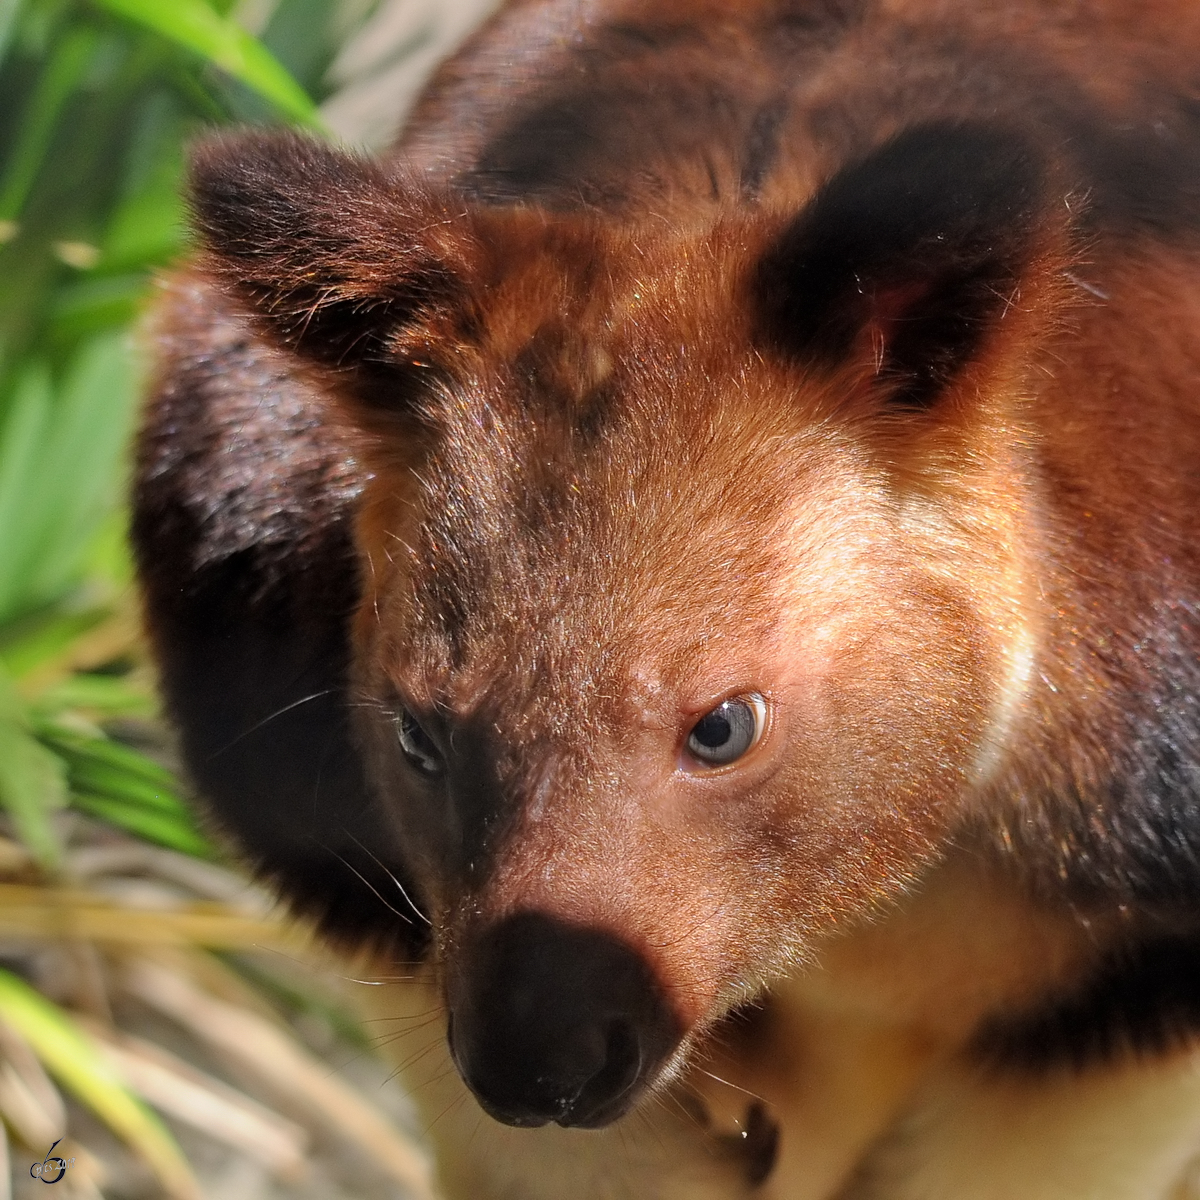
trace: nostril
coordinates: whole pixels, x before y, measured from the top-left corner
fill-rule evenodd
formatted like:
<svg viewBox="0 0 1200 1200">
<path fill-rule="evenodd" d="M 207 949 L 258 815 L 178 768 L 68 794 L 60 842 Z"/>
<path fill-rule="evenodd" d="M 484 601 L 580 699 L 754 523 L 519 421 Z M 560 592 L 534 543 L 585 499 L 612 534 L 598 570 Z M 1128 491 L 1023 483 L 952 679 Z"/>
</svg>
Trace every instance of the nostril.
<svg viewBox="0 0 1200 1200">
<path fill-rule="evenodd" d="M 619 1019 L 610 1023 L 605 1040 L 605 1058 L 603 1066 L 584 1083 L 561 1117 L 556 1118 L 559 1123 L 585 1127 L 593 1123 L 603 1123 L 612 1107 L 619 1105 L 626 1093 L 640 1080 L 643 1062 L 641 1050 L 635 1028 L 629 1021 Z"/>
<path fill-rule="evenodd" d="M 606 1043 L 606 1065 L 599 1074 L 612 1083 L 627 1086 L 637 1077 L 641 1066 L 641 1052 L 636 1030 L 630 1021 L 622 1019 L 611 1022 Z"/>
</svg>

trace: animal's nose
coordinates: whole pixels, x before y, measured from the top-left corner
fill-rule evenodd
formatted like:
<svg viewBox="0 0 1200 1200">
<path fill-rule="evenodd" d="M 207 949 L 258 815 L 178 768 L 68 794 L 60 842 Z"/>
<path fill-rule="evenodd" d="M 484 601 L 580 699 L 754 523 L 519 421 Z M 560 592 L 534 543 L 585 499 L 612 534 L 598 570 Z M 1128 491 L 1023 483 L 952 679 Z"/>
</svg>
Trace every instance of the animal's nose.
<svg viewBox="0 0 1200 1200">
<path fill-rule="evenodd" d="M 571 926 L 534 912 L 509 917 L 482 930 L 465 945 L 449 978 L 450 1050 L 463 1077 L 489 1115 L 510 1125 L 537 1126 L 553 1121 L 564 1126 L 600 1127 L 616 1119 L 630 1107 L 678 1042 L 681 1030 L 646 962 L 631 948 L 606 932 Z"/>
</svg>

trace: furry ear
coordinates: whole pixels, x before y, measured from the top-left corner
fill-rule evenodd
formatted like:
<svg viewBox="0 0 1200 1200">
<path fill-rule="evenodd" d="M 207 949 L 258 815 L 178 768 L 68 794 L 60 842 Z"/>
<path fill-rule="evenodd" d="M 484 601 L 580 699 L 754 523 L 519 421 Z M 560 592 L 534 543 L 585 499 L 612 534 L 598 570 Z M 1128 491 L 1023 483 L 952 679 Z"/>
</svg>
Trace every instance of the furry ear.
<svg viewBox="0 0 1200 1200">
<path fill-rule="evenodd" d="M 1007 130 L 983 125 L 928 124 L 907 130 L 828 180 L 805 210 L 788 225 L 758 265 L 754 281 L 761 335 L 772 349 L 798 359 L 836 364 L 857 352 L 870 355 L 895 404 L 918 408 L 929 405 L 979 348 L 990 327 L 1012 299 L 1046 239 L 1038 235 L 1049 223 L 1046 177 L 1039 156 L 1025 139 Z"/>
<path fill-rule="evenodd" d="M 462 211 L 386 175 L 380 165 L 292 133 L 252 133 L 217 137 L 201 142 L 192 153 L 189 188 L 194 221 L 204 248 L 202 267 L 250 306 L 260 326 L 276 343 L 342 376 L 351 391 L 366 402 L 394 401 L 406 345 L 424 340 L 413 335 L 438 319 L 466 311 L 467 281 L 478 247 Z"/>
</svg>

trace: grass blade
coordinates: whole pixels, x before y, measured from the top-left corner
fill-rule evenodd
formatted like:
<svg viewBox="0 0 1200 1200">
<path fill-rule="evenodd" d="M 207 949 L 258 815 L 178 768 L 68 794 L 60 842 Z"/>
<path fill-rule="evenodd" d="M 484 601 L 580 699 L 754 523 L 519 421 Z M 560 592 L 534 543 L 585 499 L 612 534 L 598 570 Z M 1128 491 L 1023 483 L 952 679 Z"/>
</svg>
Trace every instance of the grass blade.
<svg viewBox="0 0 1200 1200">
<path fill-rule="evenodd" d="M 20 0 L 0 0 L 0 64 L 2 64 L 6 53 L 20 5 Z"/>
<path fill-rule="evenodd" d="M 144 1097 L 158 1109 L 235 1148 L 272 1171 L 278 1177 L 287 1181 L 303 1178 L 307 1170 L 305 1155 L 309 1139 L 305 1129 L 151 1042 L 129 1035 L 118 1035 L 92 1028 L 93 1035 Z"/>
<path fill-rule="evenodd" d="M 0 662 L 13 678 L 19 681 L 28 673 L 69 652 L 77 640 L 99 625 L 106 618 L 103 610 L 93 609 L 78 613 L 46 612 L 7 627 L 0 627 Z M 0 488 L 3 484 L 4 476 L 0 467 Z"/>
<path fill-rule="evenodd" d="M 77 577 L 89 553 L 91 542 L 118 503 L 121 464 L 136 404 L 135 372 L 126 332 L 100 334 L 84 343 L 74 356 L 56 396 L 44 366 L 35 362 L 25 368 L 0 431 L 0 528 L 5 532 L 0 554 L 0 622 L 60 599 Z"/>
<path fill-rule="evenodd" d="M 284 115 L 303 124 L 317 126 L 319 121 L 315 106 L 300 86 L 264 46 L 231 20 L 221 16 L 202 0 L 172 0 L 171 4 L 158 0 L 95 0 L 101 7 L 153 30 L 205 58 L 267 99 Z"/>
<path fill-rule="evenodd" d="M 73 793 L 71 805 L 86 814 L 109 823 L 147 841 L 193 857 L 207 859 L 216 858 L 216 850 L 189 825 L 167 814 L 158 813 L 120 799 L 83 793 Z"/>
<path fill-rule="evenodd" d="M 141 754 L 106 738 L 88 737 L 49 722 L 38 726 L 39 736 L 65 762 L 72 806 L 151 842 L 199 858 L 216 858 L 216 851 L 199 830 L 191 814 L 178 795 L 173 775 Z"/>
<path fill-rule="evenodd" d="M 87 941 L 116 945 L 155 946 L 205 946 L 230 950 L 274 949 L 287 954 L 306 954 L 312 951 L 312 935 L 295 922 L 240 914 L 221 903 L 197 902 L 164 909 L 123 906 L 109 897 L 75 889 L 0 883 L 0 935 L 6 938 Z"/>
<path fill-rule="evenodd" d="M 30 494 L 35 490 L 41 451 L 51 419 L 52 393 L 48 369 L 40 362 L 26 364 L 19 377 L 13 395 L 0 427 L 0 528 L 5 532 L 0 547 L 0 622 L 19 613 L 25 602 L 23 569 L 27 556 Z"/>
<path fill-rule="evenodd" d="M 182 817 L 183 811 L 178 800 L 171 791 L 146 782 L 133 773 L 113 769 L 101 761 L 84 757 L 70 763 L 69 779 L 73 790 L 81 794 L 102 798 L 169 818 Z"/>
<path fill-rule="evenodd" d="M 178 805 L 174 776 L 167 770 L 135 750 L 108 739 L 87 736 L 53 723 L 47 723 L 38 727 L 38 733 L 51 747 L 71 763 L 73 777 L 127 781 L 141 787 L 154 796 L 152 803 L 159 808 L 171 809 Z"/>
<path fill-rule="evenodd" d="M 157 710 L 157 705 L 148 688 L 132 684 L 120 676 L 92 674 L 74 674 L 40 693 L 30 708 L 34 717 L 49 716 L 67 711 L 81 711 L 102 719 L 137 717 L 152 717 Z"/>
<path fill-rule="evenodd" d="M 300 1047 L 271 1022 L 250 1011 L 211 996 L 182 975 L 147 960 L 131 963 L 124 980 L 131 993 L 204 1039 L 219 1052 L 259 1078 L 272 1089 L 309 1109 L 324 1128 L 332 1129 L 359 1147 L 416 1197 L 434 1200 L 430 1165 L 424 1153 L 381 1112 Z"/>
<path fill-rule="evenodd" d="M 0 803 L 12 818 L 17 833 L 43 867 L 53 867 L 61 859 L 61 848 L 50 818 L 52 811 L 66 805 L 67 785 L 65 767 L 61 760 L 34 738 L 16 692 L 6 675 L 0 673 Z"/>
<path fill-rule="evenodd" d="M 29 500 L 40 518 L 33 521 L 36 560 L 29 563 L 28 593 L 35 602 L 56 600 L 74 581 L 94 535 L 117 502 L 122 460 L 138 395 L 129 339 L 123 331 L 95 337 L 83 345 L 71 364 L 56 403 L 52 428 L 42 446 L 41 487 Z"/>
<path fill-rule="evenodd" d="M 68 1131 L 68 1115 L 62 1097 L 27 1042 L 4 1021 L 0 1021 L 0 1114 L 26 1145 L 33 1147 L 48 1146 L 57 1139 L 65 1137 Z"/>
<path fill-rule="evenodd" d="M 41 75 L 19 126 L 20 132 L 0 186 L 0 221 L 12 221 L 19 215 L 49 149 L 60 114 L 90 64 L 97 40 L 94 31 L 76 26 L 55 49 Z"/>
<path fill-rule="evenodd" d="M 91 1109 L 150 1164 L 168 1194 L 176 1200 L 200 1200 L 199 1190 L 178 1145 L 157 1117 L 134 1095 L 107 1056 L 69 1016 L 16 976 L 0 968 L 0 1015 L 25 1039 L 53 1075 Z"/>
</svg>

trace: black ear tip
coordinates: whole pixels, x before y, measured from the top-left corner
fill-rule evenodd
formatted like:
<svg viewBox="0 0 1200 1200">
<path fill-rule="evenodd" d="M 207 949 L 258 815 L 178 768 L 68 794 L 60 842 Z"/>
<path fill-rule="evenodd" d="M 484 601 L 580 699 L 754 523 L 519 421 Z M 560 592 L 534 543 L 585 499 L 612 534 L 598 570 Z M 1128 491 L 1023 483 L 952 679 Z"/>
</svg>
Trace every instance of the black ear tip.
<svg viewBox="0 0 1200 1200">
<path fill-rule="evenodd" d="M 849 164 L 822 188 L 809 211 L 801 216 L 787 236 L 798 247 L 819 233 L 821 245 L 852 256 L 903 266 L 923 263 L 931 253 L 935 260 L 1019 253 L 1043 211 L 1047 177 L 1042 156 L 1024 135 L 1003 127 L 983 124 L 930 122 L 905 130 L 857 162 Z"/>
<path fill-rule="evenodd" d="M 290 132 L 270 132 L 248 129 L 206 134 L 192 142 L 188 149 L 187 183 L 191 194 L 203 194 L 214 181 L 263 171 L 274 161 L 278 161 L 297 151 L 303 153 L 305 138 Z"/>
<path fill-rule="evenodd" d="M 294 146 L 300 150 L 299 139 L 292 135 L 269 134 L 248 130 L 207 135 L 190 146 L 185 191 L 193 218 L 202 236 L 211 242 L 220 240 L 220 233 L 237 213 L 247 211 L 259 202 L 264 185 L 278 176 L 278 165 Z"/>
<path fill-rule="evenodd" d="M 266 129 L 245 128 L 207 133 L 194 140 L 188 148 L 192 174 L 225 169 L 235 170 L 250 168 L 259 169 L 271 165 L 288 169 L 322 164 L 333 158 L 351 157 L 315 136 L 288 129 Z"/>
<path fill-rule="evenodd" d="M 212 223 L 239 211 L 259 210 L 265 216 L 276 206 L 301 208 L 332 189 L 358 185 L 380 178 L 381 170 L 366 160 L 314 137 L 289 130 L 243 130 L 206 135 L 191 145 L 185 190 L 202 232 L 208 233 Z"/>
</svg>

